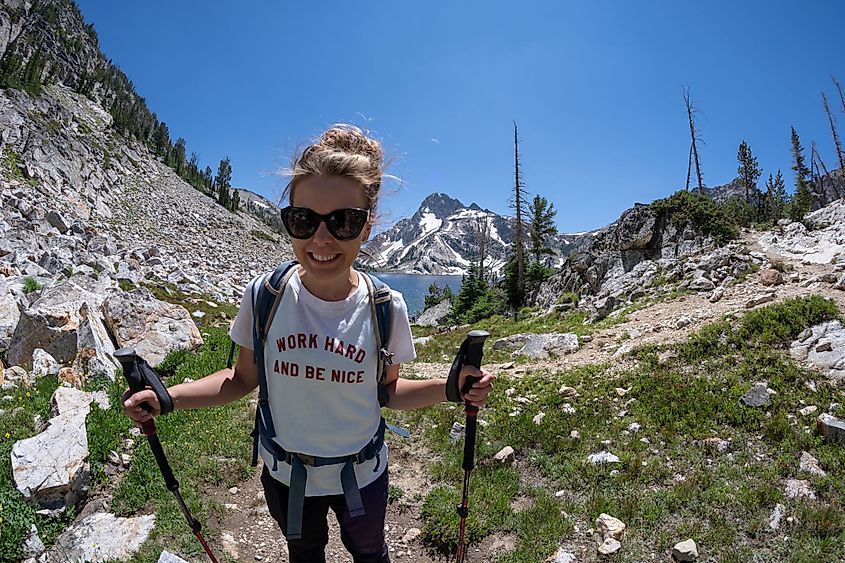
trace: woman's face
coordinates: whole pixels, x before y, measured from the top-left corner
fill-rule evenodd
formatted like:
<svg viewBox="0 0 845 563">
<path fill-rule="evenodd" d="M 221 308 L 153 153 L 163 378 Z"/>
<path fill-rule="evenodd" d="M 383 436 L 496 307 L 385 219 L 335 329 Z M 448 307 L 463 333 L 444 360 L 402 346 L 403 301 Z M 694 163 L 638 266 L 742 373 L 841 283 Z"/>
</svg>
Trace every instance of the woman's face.
<svg viewBox="0 0 845 563">
<path fill-rule="evenodd" d="M 321 222 L 313 236 L 307 239 L 290 238 L 296 258 L 314 280 L 321 284 L 347 284 L 349 272 L 359 252 L 361 244 L 369 235 L 372 225 L 373 216 L 355 239 L 344 241 L 334 238 L 327 228 L 325 222 Z M 296 185 L 291 202 L 291 206 L 307 208 L 319 214 L 327 214 L 338 209 L 351 208 L 367 209 L 368 205 L 363 189 L 358 182 L 351 178 L 338 176 L 309 176 Z"/>
</svg>

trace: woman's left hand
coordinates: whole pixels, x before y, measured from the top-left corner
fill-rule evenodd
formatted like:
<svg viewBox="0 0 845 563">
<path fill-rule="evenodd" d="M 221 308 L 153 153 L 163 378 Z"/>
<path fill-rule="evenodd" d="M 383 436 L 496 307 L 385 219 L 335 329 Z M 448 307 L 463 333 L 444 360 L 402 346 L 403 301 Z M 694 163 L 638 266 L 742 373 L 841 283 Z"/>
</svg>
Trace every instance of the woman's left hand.
<svg viewBox="0 0 845 563">
<path fill-rule="evenodd" d="M 459 389 L 463 390 L 467 377 L 473 377 L 477 378 L 468 393 L 461 393 L 463 400 L 473 406 L 478 407 L 482 407 L 486 402 L 487 397 L 492 390 L 495 377 L 487 371 L 468 365 L 464 365 L 459 375 Z"/>
</svg>

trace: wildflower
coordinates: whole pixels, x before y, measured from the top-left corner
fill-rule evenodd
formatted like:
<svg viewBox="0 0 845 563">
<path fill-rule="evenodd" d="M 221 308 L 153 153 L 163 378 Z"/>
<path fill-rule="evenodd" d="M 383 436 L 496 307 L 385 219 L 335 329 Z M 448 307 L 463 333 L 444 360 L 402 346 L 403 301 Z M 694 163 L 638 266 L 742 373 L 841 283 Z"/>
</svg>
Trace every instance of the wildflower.
<svg viewBox="0 0 845 563">
<path fill-rule="evenodd" d="M 5 438 L 8 438 L 6 439 L 10 438 L 10 433 L 8 432 L 5 433 Z"/>
</svg>

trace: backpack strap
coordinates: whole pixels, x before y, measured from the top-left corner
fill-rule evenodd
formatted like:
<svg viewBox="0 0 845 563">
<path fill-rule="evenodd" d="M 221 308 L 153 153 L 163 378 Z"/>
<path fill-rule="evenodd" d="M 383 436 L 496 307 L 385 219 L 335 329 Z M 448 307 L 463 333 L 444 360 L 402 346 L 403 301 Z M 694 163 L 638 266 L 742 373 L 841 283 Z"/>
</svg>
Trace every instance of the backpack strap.
<svg viewBox="0 0 845 563">
<path fill-rule="evenodd" d="M 252 299 L 254 323 L 253 328 L 253 346 L 254 360 L 258 368 L 259 390 L 259 398 L 256 410 L 256 423 L 252 433 L 253 439 L 252 465 L 257 466 L 258 452 L 259 428 L 263 430 L 268 439 L 273 439 L 276 435 L 269 406 L 268 391 L 264 358 L 264 348 L 266 335 L 280 302 L 286 285 L 295 271 L 296 261 L 288 261 L 279 265 L 274 272 L 267 274 L 255 282 L 252 289 Z"/>
<path fill-rule="evenodd" d="M 376 326 L 377 368 L 378 398 L 380 406 L 384 407 L 387 403 L 388 397 L 387 390 L 384 384 L 387 373 L 387 366 L 392 365 L 393 353 L 389 352 L 388 348 L 393 319 L 392 310 L 392 299 L 390 287 L 374 275 L 365 273 L 363 277 L 367 286 L 372 318 Z"/>
<path fill-rule="evenodd" d="M 393 353 L 389 351 L 389 341 L 391 333 L 393 319 L 392 296 L 389 286 L 373 274 L 363 273 L 370 297 L 371 314 L 377 328 L 376 333 L 378 354 L 377 371 L 377 388 L 379 405 L 383 407 L 387 405 L 389 398 L 387 387 L 384 383 L 387 375 L 387 366 L 392 365 Z M 386 428 L 404 438 L 408 438 L 411 434 L 408 430 L 389 423 L 385 423 Z"/>
</svg>

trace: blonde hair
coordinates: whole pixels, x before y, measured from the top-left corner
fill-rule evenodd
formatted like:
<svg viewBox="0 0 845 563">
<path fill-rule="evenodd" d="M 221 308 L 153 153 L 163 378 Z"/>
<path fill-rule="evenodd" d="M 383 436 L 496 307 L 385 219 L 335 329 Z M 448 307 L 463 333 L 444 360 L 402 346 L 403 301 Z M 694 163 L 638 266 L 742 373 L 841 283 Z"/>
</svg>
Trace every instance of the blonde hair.
<svg viewBox="0 0 845 563">
<path fill-rule="evenodd" d="M 357 181 L 361 186 L 367 202 L 367 207 L 374 213 L 382 181 L 384 161 L 382 149 L 380 142 L 368 136 L 356 126 L 345 124 L 335 124 L 321 134 L 317 140 L 308 146 L 295 158 L 291 167 L 285 174 L 291 176 L 282 197 L 286 195 L 292 200 L 297 184 L 307 177 L 323 175 L 348 177 Z"/>
</svg>

